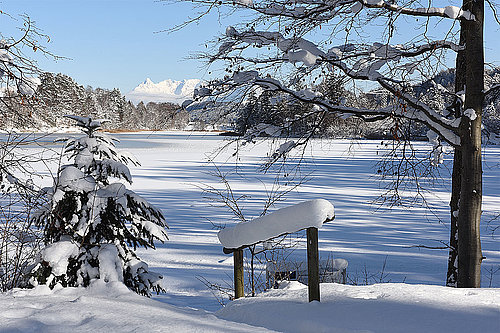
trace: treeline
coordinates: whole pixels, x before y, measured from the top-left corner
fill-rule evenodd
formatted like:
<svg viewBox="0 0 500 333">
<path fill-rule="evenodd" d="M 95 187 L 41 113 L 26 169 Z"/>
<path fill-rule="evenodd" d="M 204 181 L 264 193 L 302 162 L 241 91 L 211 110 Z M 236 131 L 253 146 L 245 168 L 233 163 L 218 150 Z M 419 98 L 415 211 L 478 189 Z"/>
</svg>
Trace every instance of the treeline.
<svg viewBox="0 0 500 333">
<path fill-rule="evenodd" d="M 4 102 L 0 107 L 0 129 L 14 128 L 23 129 L 37 129 L 66 127 L 71 125 L 69 120 L 63 116 L 69 114 L 111 120 L 106 126 L 109 129 L 138 130 L 145 130 L 184 129 L 189 123 L 189 114 L 178 105 L 171 103 L 140 103 L 136 106 L 127 100 L 118 89 L 109 90 L 100 88 L 84 87 L 78 84 L 70 77 L 64 74 L 42 73 L 40 77 L 41 82 L 34 97 L 28 99 L 17 96 L 4 98 Z"/>
<path fill-rule="evenodd" d="M 41 83 L 34 98 L 25 99 L 20 97 L 3 98 L 0 107 L 0 129 L 16 128 L 21 129 L 46 129 L 67 127 L 71 125 L 68 119 L 62 116 L 69 114 L 110 120 L 105 127 L 116 130 L 148 130 L 225 128 L 229 128 L 237 135 L 250 134 L 256 136 L 270 135 L 268 125 L 275 126 L 280 132 L 280 136 L 292 136 L 309 135 L 342 138 L 367 138 L 426 139 L 427 128 L 416 122 L 393 117 L 374 121 L 332 113 L 325 113 L 314 107 L 293 99 L 281 93 L 270 91 L 250 94 L 244 101 L 230 107 L 230 103 L 220 103 L 217 107 L 187 111 L 178 105 L 171 103 L 146 103 L 140 102 L 137 106 L 127 100 L 117 88 L 112 90 L 79 86 L 71 77 L 62 74 L 44 73 L 40 77 Z M 343 76 L 329 75 L 319 84 L 319 91 L 340 105 L 371 109 L 385 107 L 401 107 L 400 100 L 384 91 L 353 91 Z M 433 78 L 416 86 L 408 88 L 415 97 L 436 109 L 443 110 L 443 114 L 452 111 L 455 72 L 451 69 L 440 73 Z M 500 93 L 489 95 L 485 102 L 483 120 L 485 135 L 495 134 L 500 136 Z M 486 71 L 485 81 L 486 89 L 500 83 L 500 68 Z"/>
<path fill-rule="evenodd" d="M 283 93 L 274 91 L 267 91 L 258 94 L 253 92 L 239 107 L 233 120 L 233 127 L 236 134 L 241 135 L 250 133 L 254 136 L 262 136 L 271 135 L 270 131 L 279 131 L 281 136 L 294 136 L 309 135 L 342 138 L 360 138 L 427 139 L 428 129 L 420 123 L 395 116 L 382 119 L 371 119 L 332 113 L 327 113 L 316 107 L 306 104 Z M 397 97 L 383 90 L 359 91 L 353 92 L 344 77 L 332 75 L 325 78 L 316 88 L 331 101 L 342 106 L 367 109 L 386 108 L 402 109 L 407 112 L 413 111 Z M 416 98 L 435 109 L 440 110 L 444 116 L 452 115 L 456 97 L 454 90 L 455 70 L 451 69 L 440 73 L 433 78 L 418 85 L 408 88 L 408 92 Z M 483 119 L 485 137 L 500 135 L 500 94 L 496 93 L 488 96 L 485 101 Z M 485 83 L 486 89 L 500 83 L 500 68 L 486 71 Z M 276 127 L 270 130 L 268 125 Z"/>
</svg>

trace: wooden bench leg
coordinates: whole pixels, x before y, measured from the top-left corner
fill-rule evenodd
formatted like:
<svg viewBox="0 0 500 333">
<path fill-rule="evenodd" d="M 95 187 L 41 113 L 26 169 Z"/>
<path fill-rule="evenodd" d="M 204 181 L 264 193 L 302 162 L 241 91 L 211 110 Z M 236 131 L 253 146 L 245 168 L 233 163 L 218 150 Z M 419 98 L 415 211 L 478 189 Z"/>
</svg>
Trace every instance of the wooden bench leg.
<svg viewBox="0 0 500 333">
<path fill-rule="evenodd" d="M 314 301 L 320 301 L 319 273 L 319 262 L 318 239 L 318 229 L 314 227 L 309 227 L 311 228 L 307 228 L 307 252 L 308 274 L 308 284 L 309 302 Z"/>
<path fill-rule="evenodd" d="M 233 252 L 234 258 L 234 283 L 235 295 L 235 299 L 237 299 L 241 297 L 244 297 L 244 278 L 243 255 L 243 249 L 238 249 Z"/>
</svg>

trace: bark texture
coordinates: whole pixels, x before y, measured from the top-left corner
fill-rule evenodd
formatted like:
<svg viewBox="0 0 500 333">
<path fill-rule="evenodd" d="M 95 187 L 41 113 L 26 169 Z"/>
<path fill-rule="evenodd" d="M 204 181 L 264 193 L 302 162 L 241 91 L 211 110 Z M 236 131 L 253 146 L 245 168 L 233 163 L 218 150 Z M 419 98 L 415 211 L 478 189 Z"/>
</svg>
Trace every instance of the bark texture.
<svg viewBox="0 0 500 333">
<path fill-rule="evenodd" d="M 452 185 L 450 205 L 450 231 L 449 252 L 446 285 L 450 287 L 457 287 L 458 275 L 458 217 L 461 186 L 461 180 L 462 156 L 460 148 L 454 148 L 454 156 L 452 176 Z M 466 79 L 466 59 L 465 50 L 457 52 L 455 76 L 455 92 L 457 93 L 465 90 Z M 455 118 L 460 118 L 462 115 L 462 104 L 457 100 L 454 106 L 454 114 Z M 460 40 L 460 45 L 465 45 L 465 33 L 463 23 L 461 21 Z"/>
<path fill-rule="evenodd" d="M 466 90 L 464 112 L 460 126 L 462 166 L 461 188 L 458 219 L 459 236 L 458 240 L 458 287 L 480 287 L 481 274 L 480 270 L 482 257 L 480 238 L 480 225 L 482 194 L 481 130 L 482 109 L 484 94 L 484 61 L 483 38 L 484 6 L 484 0 L 464 0 L 464 7 L 475 15 L 475 21 L 463 21 L 466 44 Z"/>
</svg>

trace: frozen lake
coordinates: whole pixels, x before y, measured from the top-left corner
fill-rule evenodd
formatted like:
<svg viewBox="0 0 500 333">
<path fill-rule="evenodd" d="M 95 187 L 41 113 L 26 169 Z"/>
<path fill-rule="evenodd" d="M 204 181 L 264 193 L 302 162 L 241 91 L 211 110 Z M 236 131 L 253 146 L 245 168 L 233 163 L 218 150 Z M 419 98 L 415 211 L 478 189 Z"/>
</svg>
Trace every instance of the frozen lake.
<svg viewBox="0 0 500 333">
<path fill-rule="evenodd" d="M 199 278 L 220 284 L 231 284 L 232 272 L 232 257 L 224 254 L 216 236 L 217 231 L 211 222 L 221 225 L 235 223 L 235 218 L 223 207 L 211 205 L 200 189 L 209 186 L 223 188 L 217 178 L 211 174 L 215 169 L 214 163 L 227 177 L 235 194 L 248 196 L 240 202 L 247 220 L 258 216 L 269 193 L 273 191 L 274 173 L 259 173 L 259 166 L 270 149 L 267 142 L 242 147 L 239 155 L 232 157 L 236 146 L 230 145 L 224 151 L 219 149 L 229 142 L 214 133 L 159 132 L 113 134 L 120 140 L 117 148 L 131 151 L 143 165 L 131 168 L 134 182 L 131 188 L 162 209 L 169 225 L 169 241 L 158 245 L 156 250 L 138 250 L 139 256 L 164 275 L 165 293 L 155 298 L 176 305 L 215 310 L 221 307 Z M 305 200 L 320 198 L 328 200 L 335 206 L 336 219 L 323 227 L 319 233 L 320 256 L 348 259 L 348 277 L 353 283 L 398 282 L 444 285 L 447 261 L 447 251 L 425 249 L 417 246 L 441 246 L 440 241 L 448 242 L 449 234 L 448 228 L 449 171 L 443 167 L 444 181 L 437 184 L 427 196 L 431 211 L 422 207 L 405 208 L 380 206 L 374 202 L 381 194 L 381 184 L 376 173 L 376 164 L 379 159 L 380 141 L 314 140 L 304 153 L 300 174 L 309 180 L 290 193 L 269 211 Z M 484 195 L 482 232 L 483 262 L 483 286 L 500 287 L 500 272 L 489 274 L 500 267 L 499 234 L 493 235 L 490 228 L 499 225 L 499 221 L 488 223 L 500 210 L 500 147 L 489 147 L 484 150 Z M 44 146 L 59 151 L 53 140 L 58 134 L 43 137 Z M 299 260 L 305 257 L 305 244 L 301 244 L 290 256 Z M 426 143 L 414 143 L 419 150 L 428 150 Z M 39 151 L 38 147 L 26 145 L 26 151 Z"/>
</svg>

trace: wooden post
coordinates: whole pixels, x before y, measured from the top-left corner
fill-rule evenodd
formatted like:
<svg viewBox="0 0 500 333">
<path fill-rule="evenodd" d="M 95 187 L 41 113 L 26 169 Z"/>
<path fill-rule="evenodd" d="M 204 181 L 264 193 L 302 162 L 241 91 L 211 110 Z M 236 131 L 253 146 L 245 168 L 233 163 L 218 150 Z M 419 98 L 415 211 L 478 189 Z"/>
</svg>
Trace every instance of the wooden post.
<svg viewBox="0 0 500 333">
<path fill-rule="evenodd" d="M 243 253 L 243 249 L 238 249 L 233 251 L 234 259 L 234 283 L 235 295 L 235 299 L 237 299 L 241 297 L 244 297 L 244 280 Z"/>
<path fill-rule="evenodd" d="M 319 273 L 319 262 L 318 239 L 318 229 L 314 227 L 309 227 L 311 228 L 307 228 L 307 252 L 308 274 L 308 284 L 309 302 L 316 300 L 316 301 L 320 301 Z"/>
</svg>

